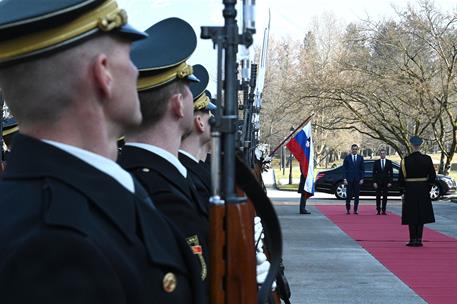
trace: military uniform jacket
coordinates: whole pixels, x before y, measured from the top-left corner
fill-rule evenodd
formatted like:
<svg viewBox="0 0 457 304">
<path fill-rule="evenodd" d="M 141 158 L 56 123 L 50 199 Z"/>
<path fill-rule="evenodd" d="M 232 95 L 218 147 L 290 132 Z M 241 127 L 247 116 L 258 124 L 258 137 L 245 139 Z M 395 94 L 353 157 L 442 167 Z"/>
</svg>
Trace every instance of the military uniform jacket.
<svg viewBox="0 0 457 304">
<path fill-rule="evenodd" d="M 385 164 L 383 169 L 381 165 L 381 160 L 379 159 L 374 162 L 373 169 L 373 181 L 378 184 L 378 186 L 382 187 L 387 185 L 388 183 L 392 183 L 393 181 L 393 169 L 391 160 L 385 159 Z"/>
<path fill-rule="evenodd" d="M 209 213 L 209 199 L 211 196 L 211 176 L 206 166 L 202 161 L 198 163 L 183 153 L 179 153 L 178 157 L 180 161 L 187 169 L 199 195 L 200 200 L 202 205 L 206 208 L 205 212 L 207 217 Z"/>
<path fill-rule="evenodd" d="M 208 248 L 209 222 L 205 209 L 201 204 L 195 189 L 189 180 L 183 177 L 173 164 L 159 155 L 138 147 L 126 145 L 123 148 L 119 158 L 120 165 L 135 175 L 147 191 L 157 206 L 172 222 L 176 224 L 185 237 L 187 242 L 194 252 L 195 256 L 201 267 L 201 277 L 204 282 L 207 282 Z"/>
<path fill-rule="evenodd" d="M 421 154 L 420 152 L 415 152 L 406 157 L 402 162 L 400 170 L 399 184 L 403 189 L 404 195 L 404 199 L 402 207 L 402 224 L 410 224 L 414 225 L 419 224 L 431 223 L 435 222 L 434 214 L 430 196 L 431 183 L 435 182 L 436 174 L 430 156 Z"/>
<path fill-rule="evenodd" d="M 202 296 L 195 279 L 198 272 L 193 256 L 179 234 L 149 202 L 131 193 L 109 176 L 77 158 L 47 143 L 20 134 L 16 137 L 0 187 L 0 303 L 83 303 L 87 304 L 144 303 L 201 303 Z"/>
</svg>

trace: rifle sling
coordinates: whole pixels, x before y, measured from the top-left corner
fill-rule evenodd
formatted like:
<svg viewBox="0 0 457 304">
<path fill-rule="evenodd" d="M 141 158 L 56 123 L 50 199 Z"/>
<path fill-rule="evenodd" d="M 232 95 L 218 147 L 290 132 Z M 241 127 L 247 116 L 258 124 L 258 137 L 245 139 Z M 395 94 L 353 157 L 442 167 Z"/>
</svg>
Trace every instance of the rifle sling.
<svg viewBox="0 0 457 304">
<path fill-rule="evenodd" d="M 279 270 L 280 264 L 282 257 L 282 238 L 280 224 L 273 205 L 260 185 L 253 175 L 251 171 L 243 162 L 239 157 L 236 157 L 236 184 L 243 190 L 253 203 L 257 214 L 261 218 L 265 234 L 264 240 L 270 252 L 271 256 L 270 267 L 267 276 L 258 293 L 258 303 L 261 304 L 265 303 L 271 291 L 272 284 Z"/>
</svg>

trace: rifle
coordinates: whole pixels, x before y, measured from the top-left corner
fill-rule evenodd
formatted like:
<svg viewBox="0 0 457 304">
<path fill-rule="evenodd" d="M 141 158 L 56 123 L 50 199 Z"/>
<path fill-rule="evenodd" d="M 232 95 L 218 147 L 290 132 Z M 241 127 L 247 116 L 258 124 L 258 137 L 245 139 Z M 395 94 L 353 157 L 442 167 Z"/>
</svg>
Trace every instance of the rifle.
<svg viewBox="0 0 457 304">
<path fill-rule="evenodd" d="M 1 112 L 0 123 L 0 174 L 4 171 L 5 167 L 5 155 L 6 151 L 4 151 L 3 131 L 4 113 L 4 100 L 2 91 L 0 89 L 0 108 Z"/>
<path fill-rule="evenodd" d="M 254 92 L 256 85 L 257 68 L 257 64 L 250 65 L 251 75 L 249 79 L 243 79 L 242 87 L 243 91 L 243 104 L 239 106 L 239 110 L 243 110 L 243 115 L 240 147 L 243 154 L 244 160 L 249 167 L 253 169 L 255 164 L 255 150 L 257 143 L 255 140 L 255 128 L 253 123 L 254 101 L 255 94 Z M 249 65 L 248 67 L 244 67 L 245 69 L 249 69 Z"/>
<path fill-rule="evenodd" d="M 236 142 L 238 115 L 238 105 L 237 96 L 238 88 L 236 55 L 239 44 L 248 47 L 252 44 L 252 36 L 255 32 L 254 22 L 252 18 L 253 3 L 248 0 L 244 0 L 244 23 L 243 32 L 239 34 L 236 18 L 237 12 L 235 8 L 236 0 L 223 0 L 224 7 L 223 12 L 225 22 L 223 27 L 202 27 L 201 38 L 206 39 L 212 39 L 217 51 L 218 70 L 217 75 L 217 108 L 212 125 L 212 144 L 211 163 L 213 194 L 210 200 L 211 205 L 210 210 L 210 303 L 227 304 L 248 304 L 255 303 L 264 304 L 270 292 L 272 283 L 279 267 L 279 259 L 271 261 L 271 266 L 266 279 L 258 292 L 256 281 L 256 260 L 254 247 L 253 226 L 253 215 L 247 201 L 241 191 L 252 197 L 257 213 L 262 219 L 265 229 L 265 243 L 271 247 L 274 256 L 282 256 L 282 244 L 278 218 L 268 198 L 259 186 L 248 168 L 236 158 Z M 222 55 L 224 51 L 224 68 L 222 68 Z"/>
</svg>

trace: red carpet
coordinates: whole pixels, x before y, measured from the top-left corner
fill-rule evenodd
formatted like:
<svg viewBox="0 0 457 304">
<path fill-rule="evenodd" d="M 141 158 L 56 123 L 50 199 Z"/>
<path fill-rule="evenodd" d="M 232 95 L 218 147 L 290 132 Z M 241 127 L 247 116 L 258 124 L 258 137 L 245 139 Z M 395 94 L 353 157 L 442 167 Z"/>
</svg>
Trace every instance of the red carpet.
<svg viewBox="0 0 457 304">
<path fill-rule="evenodd" d="M 345 206 L 318 205 L 317 208 L 343 231 L 356 241 L 387 268 L 425 300 L 429 303 L 446 304 L 457 304 L 457 239 L 450 237 L 426 227 L 424 229 L 423 242 L 425 247 L 415 248 L 404 246 L 409 239 L 408 226 L 402 226 L 400 217 L 388 212 L 387 216 L 375 215 L 374 207 L 368 208 L 363 205 L 358 215 L 346 215 Z"/>
</svg>

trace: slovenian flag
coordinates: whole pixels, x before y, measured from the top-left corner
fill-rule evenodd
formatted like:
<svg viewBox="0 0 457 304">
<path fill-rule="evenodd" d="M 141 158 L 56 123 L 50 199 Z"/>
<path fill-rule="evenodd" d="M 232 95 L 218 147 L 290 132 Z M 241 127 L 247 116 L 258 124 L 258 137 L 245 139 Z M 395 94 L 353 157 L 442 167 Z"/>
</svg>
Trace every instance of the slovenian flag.
<svg viewBox="0 0 457 304">
<path fill-rule="evenodd" d="M 301 172 L 305 179 L 304 191 L 308 193 L 309 197 L 314 195 L 314 159 L 312 136 L 312 131 L 311 122 L 309 122 L 296 134 L 294 138 L 289 141 L 286 146 L 291 152 L 298 161 L 299 161 Z"/>
</svg>

